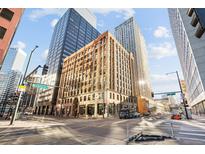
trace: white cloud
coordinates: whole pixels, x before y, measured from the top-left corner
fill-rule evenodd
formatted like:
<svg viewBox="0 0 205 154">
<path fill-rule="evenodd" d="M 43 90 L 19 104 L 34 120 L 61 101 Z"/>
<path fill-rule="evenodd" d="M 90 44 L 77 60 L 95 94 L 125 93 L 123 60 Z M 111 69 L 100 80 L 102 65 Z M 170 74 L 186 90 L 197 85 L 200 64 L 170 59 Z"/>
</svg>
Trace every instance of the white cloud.
<svg viewBox="0 0 205 154">
<path fill-rule="evenodd" d="M 104 23 L 105 24 L 103 20 L 99 20 L 97 24 L 97 26 L 102 27 L 104 27 Z"/>
<path fill-rule="evenodd" d="M 43 60 L 46 60 L 48 55 L 49 49 L 48 49 L 44 50 L 44 51 L 41 56 Z"/>
<path fill-rule="evenodd" d="M 18 42 L 14 45 L 13 46 L 14 48 L 18 48 L 24 50 L 26 48 L 26 44 L 25 43 L 21 41 L 16 41 Z"/>
<path fill-rule="evenodd" d="M 119 14 L 118 14 L 114 17 L 119 18 L 123 17 Z"/>
<path fill-rule="evenodd" d="M 179 87 L 176 75 L 172 74 L 174 75 L 158 74 L 152 74 L 151 77 L 152 85 L 154 92 L 166 92 L 179 91 Z"/>
<path fill-rule="evenodd" d="M 55 26 L 57 23 L 59 19 L 53 19 L 50 24 L 51 24 L 51 27 L 55 27 Z"/>
<path fill-rule="evenodd" d="M 158 26 L 156 30 L 155 28 L 153 35 L 157 38 L 165 38 L 170 37 L 170 33 L 168 29 L 167 28 L 162 26 Z"/>
<path fill-rule="evenodd" d="M 29 17 L 32 21 L 36 21 L 41 18 L 48 15 L 55 15 L 59 16 L 59 17 L 63 15 L 67 9 L 57 9 L 59 8 L 53 9 L 49 8 L 46 8 L 42 9 L 37 9 L 33 10 L 29 16 Z"/>
<path fill-rule="evenodd" d="M 176 49 L 173 44 L 172 44 L 168 42 L 163 42 L 165 43 L 157 44 L 150 44 L 148 47 L 149 53 L 148 51 L 150 58 L 162 59 L 160 58 L 175 56 L 177 55 Z"/>
<path fill-rule="evenodd" d="M 96 8 L 94 9 L 90 9 L 93 13 L 105 15 L 107 15 L 112 12 L 118 13 L 121 14 L 124 19 L 127 19 L 135 14 L 135 10 L 130 8 L 112 8 L 106 9 Z M 119 17 L 119 16 L 120 15 L 116 16 Z"/>
<path fill-rule="evenodd" d="M 152 74 L 151 77 L 152 80 L 156 82 L 164 82 L 176 80 L 176 76 L 169 75 L 163 74 Z"/>
</svg>

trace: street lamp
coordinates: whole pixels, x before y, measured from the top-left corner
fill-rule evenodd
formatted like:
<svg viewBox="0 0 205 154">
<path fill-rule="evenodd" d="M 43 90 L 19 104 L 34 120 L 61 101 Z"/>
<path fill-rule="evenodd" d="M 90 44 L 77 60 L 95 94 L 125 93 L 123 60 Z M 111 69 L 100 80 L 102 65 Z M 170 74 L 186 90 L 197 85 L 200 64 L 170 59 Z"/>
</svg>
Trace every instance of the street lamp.
<svg viewBox="0 0 205 154">
<path fill-rule="evenodd" d="M 18 97 L 18 101 L 15 108 L 14 114 L 12 116 L 10 123 L 11 126 L 15 120 L 16 116 L 19 106 L 23 92 L 22 90 L 20 93 L 19 99 Z M 21 83 L 23 85 L 24 85 L 24 81 L 28 68 L 31 58 L 31 57 L 33 53 L 38 47 L 37 44 L 35 47 L 31 52 L 29 56 L 29 59 L 27 63 L 26 69 L 23 76 Z"/>
<path fill-rule="evenodd" d="M 176 73 L 178 81 L 179 87 L 180 87 L 181 95 L 183 102 L 184 107 L 186 115 L 186 118 L 189 119 L 188 114 L 186 107 L 186 102 L 185 104 L 184 96 L 181 85 L 179 75 L 177 70 L 176 72 L 165 73 L 167 74 L 165 75 L 174 74 Z"/>
</svg>

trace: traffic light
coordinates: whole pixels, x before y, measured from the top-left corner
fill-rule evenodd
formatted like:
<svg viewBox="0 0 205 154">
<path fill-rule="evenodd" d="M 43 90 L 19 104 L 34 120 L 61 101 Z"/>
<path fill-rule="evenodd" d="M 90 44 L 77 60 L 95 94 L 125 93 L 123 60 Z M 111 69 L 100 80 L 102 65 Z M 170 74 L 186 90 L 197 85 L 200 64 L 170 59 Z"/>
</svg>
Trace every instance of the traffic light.
<svg viewBox="0 0 205 154">
<path fill-rule="evenodd" d="M 43 75 L 47 74 L 48 70 L 48 66 L 46 65 L 44 65 L 43 68 L 42 75 Z"/>
<path fill-rule="evenodd" d="M 154 92 L 151 92 L 151 95 L 153 99 L 154 97 Z"/>
<path fill-rule="evenodd" d="M 187 100 L 185 100 L 185 101 L 184 104 L 185 102 L 185 107 L 189 107 Z"/>
</svg>

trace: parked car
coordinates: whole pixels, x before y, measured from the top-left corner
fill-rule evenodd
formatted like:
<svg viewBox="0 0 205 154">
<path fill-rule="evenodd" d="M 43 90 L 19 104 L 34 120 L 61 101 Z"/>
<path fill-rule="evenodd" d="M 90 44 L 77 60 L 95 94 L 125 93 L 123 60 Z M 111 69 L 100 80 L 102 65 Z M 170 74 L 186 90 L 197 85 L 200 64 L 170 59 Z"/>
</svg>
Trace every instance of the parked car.
<svg viewBox="0 0 205 154">
<path fill-rule="evenodd" d="M 121 110 L 119 116 L 120 119 L 127 119 L 140 117 L 140 113 L 136 112 L 129 112 L 129 110 Z"/>
<path fill-rule="evenodd" d="M 129 118 L 129 114 L 128 110 L 121 110 L 119 114 L 119 118 L 121 119 L 125 119 Z"/>
<path fill-rule="evenodd" d="M 24 115 L 32 115 L 34 113 L 30 112 L 24 112 Z"/>
<path fill-rule="evenodd" d="M 182 119 L 180 114 L 175 114 L 171 116 L 171 119 L 177 120 L 181 120 Z"/>
<path fill-rule="evenodd" d="M 143 112 L 143 116 L 149 116 L 151 114 L 149 112 L 145 112 L 144 114 Z"/>
<path fill-rule="evenodd" d="M 129 115 L 130 118 L 136 118 L 140 117 L 140 113 L 136 112 L 131 112 Z"/>
</svg>

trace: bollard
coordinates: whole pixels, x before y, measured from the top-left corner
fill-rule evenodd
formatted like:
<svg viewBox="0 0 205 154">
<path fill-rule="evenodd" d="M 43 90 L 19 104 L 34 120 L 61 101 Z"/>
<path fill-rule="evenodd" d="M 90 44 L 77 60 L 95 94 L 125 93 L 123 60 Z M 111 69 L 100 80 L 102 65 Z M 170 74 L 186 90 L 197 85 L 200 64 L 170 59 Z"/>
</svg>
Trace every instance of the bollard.
<svg viewBox="0 0 205 154">
<path fill-rule="evenodd" d="M 127 125 L 127 138 L 129 138 L 129 131 L 128 122 Z"/>
<path fill-rule="evenodd" d="M 172 122 L 170 123 L 171 127 L 171 131 L 172 135 L 170 136 L 175 137 L 174 134 L 173 126 Z"/>
</svg>

